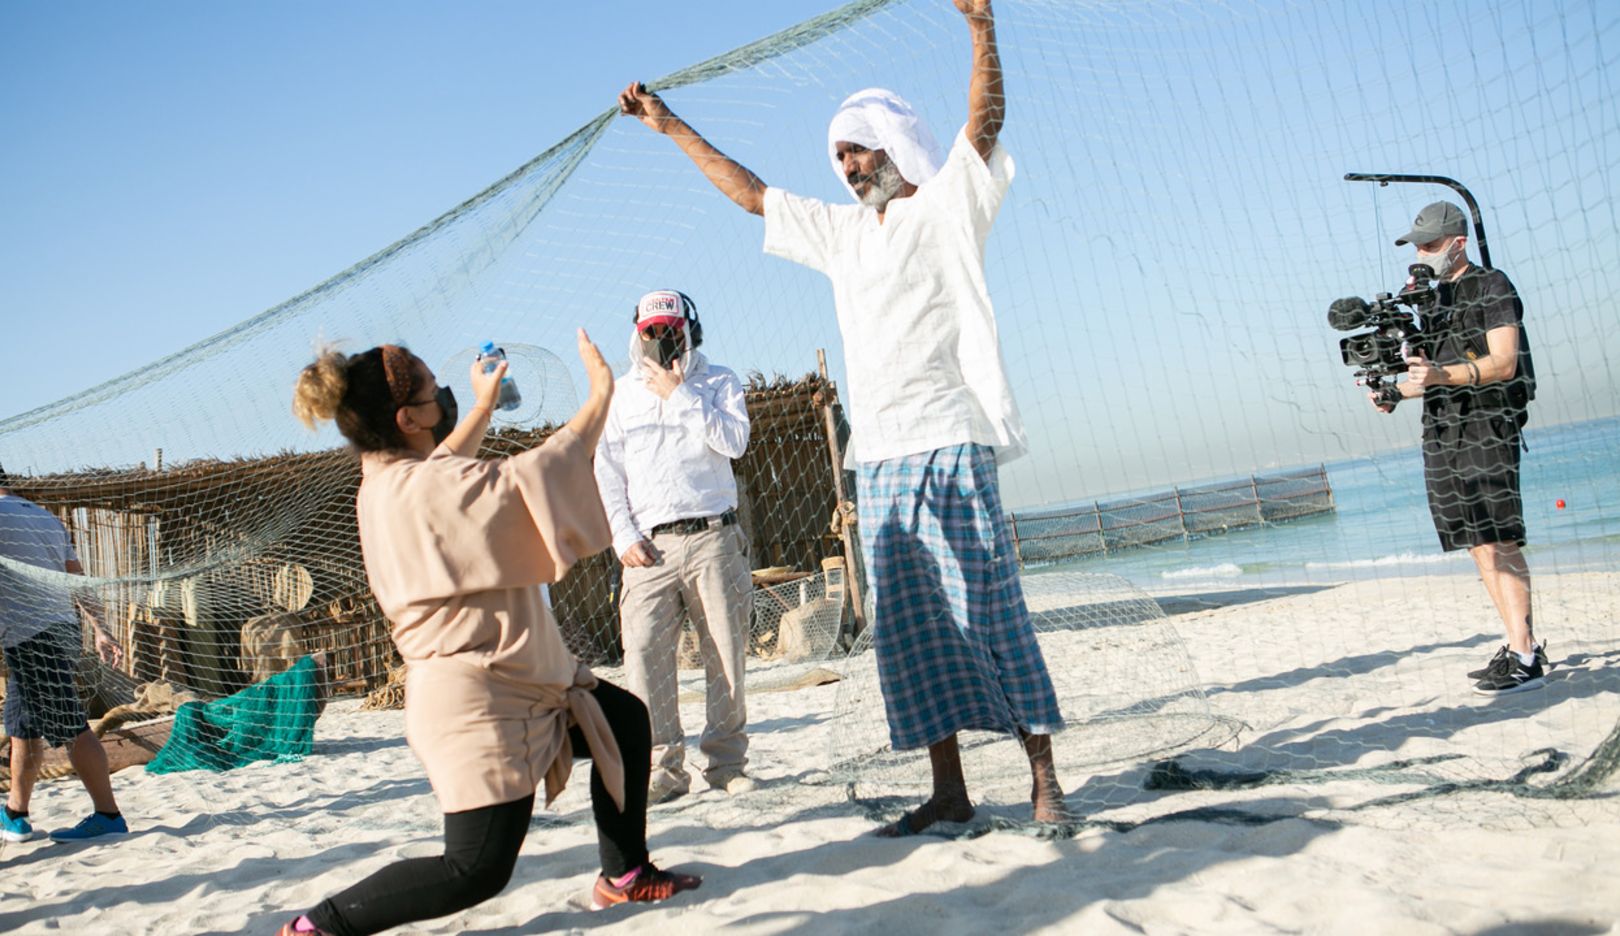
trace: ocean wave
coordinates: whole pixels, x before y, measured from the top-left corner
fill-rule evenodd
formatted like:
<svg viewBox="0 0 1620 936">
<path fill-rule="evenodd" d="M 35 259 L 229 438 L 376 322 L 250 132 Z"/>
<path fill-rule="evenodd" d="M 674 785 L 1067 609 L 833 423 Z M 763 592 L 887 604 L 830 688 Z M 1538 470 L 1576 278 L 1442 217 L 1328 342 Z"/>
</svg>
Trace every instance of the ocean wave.
<svg viewBox="0 0 1620 936">
<path fill-rule="evenodd" d="M 1203 567 L 1192 567 L 1161 572 L 1160 577 L 1166 580 L 1209 578 L 1235 578 L 1244 574 L 1244 570 L 1238 565 L 1234 563 L 1223 563 L 1215 566 Z"/>
<path fill-rule="evenodd" d="M 1427 565 L 1459 562 L 1469 560 L 1469 554 L 1462 551 L 1452 553 L 1420 554 L 1406 552 L 1374 558 L 1350 560 L 1341 562 L 1326 562 L 1310 561 L 1305 563 L 1305 569 L 1312 571 L 1347 569 L 1381 568 L 1396 566 Z"/>
</svg>

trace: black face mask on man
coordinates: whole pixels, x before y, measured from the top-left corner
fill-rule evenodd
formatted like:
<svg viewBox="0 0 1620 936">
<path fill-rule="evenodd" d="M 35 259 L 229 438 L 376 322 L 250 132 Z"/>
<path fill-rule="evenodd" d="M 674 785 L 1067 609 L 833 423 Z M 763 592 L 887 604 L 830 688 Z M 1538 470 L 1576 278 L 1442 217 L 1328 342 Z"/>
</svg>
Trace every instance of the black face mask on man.
<svg viewBox="0 0 1620 936">
<path fill-rule="evenodd" d="M 441 386 L 436 393 L 434 399 L 441 411 L 441 418 L 430 430 L 435 445 L 442 444 L 456 426 L 458 418 L 458 406 L 452 389 L 447 386 Z"/>
<path fill-rule="evenodd" d="M 640 339 L 643 356 L 650 360 L 656 361 L 662 369 L 668 370 L 685 351 L 685 340 L 684 333 L 678 330 L 667 328 L 644 331 Z"/>
</svg>

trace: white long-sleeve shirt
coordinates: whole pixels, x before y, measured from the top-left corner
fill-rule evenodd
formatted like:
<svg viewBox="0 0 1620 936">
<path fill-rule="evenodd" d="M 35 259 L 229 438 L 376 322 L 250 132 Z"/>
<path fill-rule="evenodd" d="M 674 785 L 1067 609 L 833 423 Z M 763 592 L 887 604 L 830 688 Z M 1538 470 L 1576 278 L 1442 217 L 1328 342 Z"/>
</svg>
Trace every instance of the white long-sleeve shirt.
<svg viewBox="0 0 1620 936">
<path fill-rule="evenodd" d="M 631 545 L 649 538 L 653 527 L 673 521 L 718 515 L 737 507 L 738 497 L 731 461 L 746 451 L 750 429 L 742 383 L 731 369 L 709 363 L 699 351 L 685 355 L 685 379 L 665 401 L 648 388 L 638 346 L 633 339 L 630 371 L 616 380 L 615 393 L 597 450 L 594 469 L 600 493 L 612 528 L 615 553 L 621 556 Z"/>
</svg>

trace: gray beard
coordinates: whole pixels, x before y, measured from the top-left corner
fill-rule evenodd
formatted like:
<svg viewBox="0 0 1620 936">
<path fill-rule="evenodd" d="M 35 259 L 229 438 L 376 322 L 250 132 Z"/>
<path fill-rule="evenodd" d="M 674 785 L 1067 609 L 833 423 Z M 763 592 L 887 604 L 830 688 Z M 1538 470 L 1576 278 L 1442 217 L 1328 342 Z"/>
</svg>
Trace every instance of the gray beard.
<svg viewBox="0 0 1620 936">
<path fill-rule="evenodd" d="M 861 203 L 882 213 L 890 201 L 896 196 L 906 182 L 892 161 L 885 161 L 872 175 L 870 184 L 865 193 L 858 197 Z"/>
</svg>

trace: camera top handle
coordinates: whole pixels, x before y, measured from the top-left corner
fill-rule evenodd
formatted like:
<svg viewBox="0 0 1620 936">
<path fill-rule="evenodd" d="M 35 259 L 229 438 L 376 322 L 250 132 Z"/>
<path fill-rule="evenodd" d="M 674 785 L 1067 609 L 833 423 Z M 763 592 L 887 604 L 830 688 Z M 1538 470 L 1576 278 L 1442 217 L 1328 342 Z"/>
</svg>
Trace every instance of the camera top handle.
<svg viewBox="0 0 1620 936">
<path fill-rule="evenodd" d="M 1362 181 L 1377 182 L 1382 187 L 1392 182 L 1432 184 L 1444 185 L 1456 191 L 1465 201 L 1471 213 L 1474 232 L 1474 240 L 1478 248 L 1482 264 L 1485 269 L 1492 269 L 1485 233 L 1477 201 L 1468 189 L 1459 182 L 1444 176 L 1403 174 L 1346 173 L 1344 181 Z"/>
</svg>

